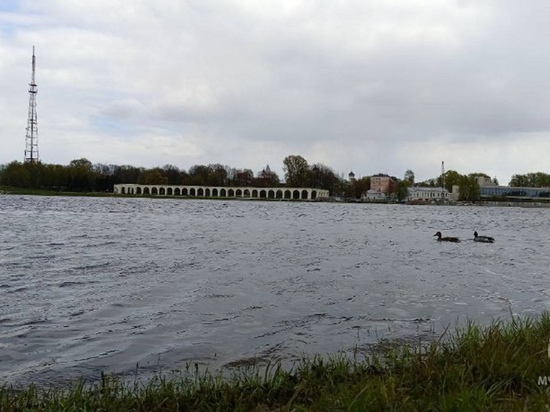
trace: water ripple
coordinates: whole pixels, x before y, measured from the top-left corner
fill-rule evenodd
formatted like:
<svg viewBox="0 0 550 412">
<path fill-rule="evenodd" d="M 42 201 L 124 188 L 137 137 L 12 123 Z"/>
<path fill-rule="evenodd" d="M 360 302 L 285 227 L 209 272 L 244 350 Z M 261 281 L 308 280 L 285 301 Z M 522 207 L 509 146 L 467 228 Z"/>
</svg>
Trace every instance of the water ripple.
<svg viewBox="0 0 550 412">
<path fill-rule="evenodd" d="M 550 258 L 546 252 L 549 245 L 547 210 L 510 208 L 452 207 L 420 207 L 283 202 L 227 202 L 162 199 L 82 198 L 0 196 L 0 271 L 0 379 L 11 381 L 65 382 L 81 374 L 96 380 L 102 370 L 132 376 L 138 363 L 144 375 L 163 369 L 184 368 L 188 361 L 214 368 L 243 366 L 275 360 L 291 362 L 305 355 L 369 350 L 376 343 L 390 338 L 437 337 L 450 325 L 462 324 L 469 318 L 485 323 L 496 317 L 505 319 L 514 314 L 537 314 L 548 307 L 550 298 L 545 279 Z M 441 244 L 432 237 L 436 231 L 462 238 L 461 244 Z M 493 245 L 472 242 L 474 229 L 497 238 Z"/>
</svg>

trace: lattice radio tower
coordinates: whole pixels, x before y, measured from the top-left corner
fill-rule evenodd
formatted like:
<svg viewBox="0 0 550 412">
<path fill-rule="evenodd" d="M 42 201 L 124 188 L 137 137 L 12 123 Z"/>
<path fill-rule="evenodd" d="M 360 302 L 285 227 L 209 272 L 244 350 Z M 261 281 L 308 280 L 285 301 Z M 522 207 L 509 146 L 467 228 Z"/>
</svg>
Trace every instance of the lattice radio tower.
<svg viewBox="0 0 550 412">
<path fill-rule="evenodd" d="M 26 132 L 25 162 L 29 162 L 34 163 L 39 161 L 38 144 L 38 137 L 37 116 L 36 105 L 37 85 L 35 81 L 35 70 L 36 60 L 34 52 L 34 47 L 33 45 L 32 66 L 32 74 L 29 92 L 29 101 L 28 116 Z"/>
</svg>

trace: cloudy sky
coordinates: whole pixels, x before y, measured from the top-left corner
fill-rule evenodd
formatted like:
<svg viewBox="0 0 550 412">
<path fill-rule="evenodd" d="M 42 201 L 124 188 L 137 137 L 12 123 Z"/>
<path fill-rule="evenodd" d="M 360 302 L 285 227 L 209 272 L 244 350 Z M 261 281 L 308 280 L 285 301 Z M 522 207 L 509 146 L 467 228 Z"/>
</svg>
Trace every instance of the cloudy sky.
<svg viewBox="0 0 550 412">
<path fill-rule="evenodd" d="M 310 164 L 321 162 L 339 173 L 365 176 L 381 172 L 401 177 L 411 168 L 419 181 L 439 175 L 441 164 L 460 173 L 485 172 L 506 185 L 514 173 L 550 172 L 550 4 L 547 0 L 303 0 L 0 0 L 0 164 L 23 159 L 33 44 L 37 58 L 39 149 L 42 162 L 68 164 L 72 159 L 86 157 L 94 163 L 120 164 L 149 167 L 172 164 L 186 170 L 196 164 L 220 163 L 257 172 L 268 164 L 282 176 L 282 159 L 291 154 L 302 155 Z"/>
</svg>

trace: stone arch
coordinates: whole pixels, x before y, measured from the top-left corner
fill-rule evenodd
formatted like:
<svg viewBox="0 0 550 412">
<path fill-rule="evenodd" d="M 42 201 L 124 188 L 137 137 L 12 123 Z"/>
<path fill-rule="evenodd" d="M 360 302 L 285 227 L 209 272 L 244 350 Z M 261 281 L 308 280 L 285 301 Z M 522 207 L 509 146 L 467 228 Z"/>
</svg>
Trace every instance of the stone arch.
<svg viewBox="0 0 550 412">
<path fill-rule="evenodd" d="M 162 185 L 116 184 L 113 190 L 113 194 L 131 195 L 187 196 L 210 197 L 237 197 L 257 199 L 274 199 L 315 200 L 328 198 L 329 192 L 326 190 L 311 188 L 248 187 L 232 187 L 232 188 L 204 186 Z M 440 193 L 432 197 L 443 197 Z"/>
</svg>

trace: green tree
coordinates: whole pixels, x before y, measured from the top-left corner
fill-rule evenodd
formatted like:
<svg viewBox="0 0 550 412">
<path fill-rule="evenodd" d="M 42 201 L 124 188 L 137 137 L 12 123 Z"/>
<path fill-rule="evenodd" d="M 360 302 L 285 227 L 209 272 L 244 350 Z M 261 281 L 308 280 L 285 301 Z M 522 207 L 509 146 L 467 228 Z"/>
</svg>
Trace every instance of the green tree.
<svg viewBox="0 0 550 412">
<path fill-rule="evenodd" d="M 189 175 L 187 179 L 186 184 L 191 185 L 207 185 L 210 177 L 210 167 L 203 165 L 193 165 L 189 170 Z"/>
<path fill-rule="evenodd" d="M 68 189 L 71 191 L 91 191 L 94 181 L 93 166 L 92 162 L 85 158 L 80 159 L 76 159 L 71 161 L 69 165 L 69 172 Z"/>
<path fill-rule="evenodd" d="M 405 172 L 404 177 L 404 181 L 407 181 L 411 184 L 409 185 L 414 185 L 415 181 L 415 175 L 413 171 L 409 169 Z"/>
<path fill-rule="evenodd" d="M 457 171 L 453 170 L 449 170 L 444 173 L 445 179 L 445 189 L 452 193 L 452 189 L 453 185 L 460 185 L 462 175 L 460 175 Z M 442 186 L 441 177 L 439 177 L 437 186 L 440 187 Z"/>
<path fill-rule="evenodd" d="M 351 189 L 350 194 L 353 198 L 360 199 L 364 193 L 368 191 L 370 188 L 370 177 L 362 177 L 362 178 L 354 180 L 355 181 L 350 182 Z"/>
<path fill-rule="evenodd" d="M 398 202 L 402 202 L 406 200 L 408 197 L 408 189 L 411 185 L 411 181 L 407 179 L 403 180 L 397 180 L 394 191 L 395 196 Z"/>
<path fill-rule="evenodd" d="M 525 175 L 520 175 L 516 174 L 512 176 L 509 186 L 514 187 L 550 187 L 550 175 L 542 172 L 537 172 L 535 173 L 529 173 Z"/>
<path fill-rule="evenodd" d="M 342 197 L 347 197 L 351 196 L 351 192 L 349 189 L 349 182 L 348 182 L 342 178 L 337 178 L 337 179 L 333 184 L 331 188 L 332 189 L 326 189 L 329 190 L 329 195 L 331 196 Z"/>
<path fill-rule="evenodd" d="M 43 188 L 56 190 L 63 191 L 67 189 L 69 185 L 70 176 L 69 175 L 69 168 L 65 166 L 56 164 L 46 164 L 42 172 L 43 174 Z"/>
<path fill-rule="evenodd" d="M 121 166 L 115 166 L 112 172 L 114 176 L 114 180 L 118 183 L 138 183 L 140 176 L 145 170 L 144 168 L 138 168 L 133 166 L 127 165 L 123 165 Z"/>
<path fill-rule="evenodd" d="M 169 164 L 165 164 L 162 169 L 163 171 L 163 175 L 166 177 L 168 186 L 169 185 L 177 185 L 181 184 L 182 177 L 180 169 L 176 166 Z"/>
<path fill-rule="evenodd" d="M 211 164 L 208 166 L 210 170 L 209 181 L 212 186 L 226 186 L 228 179 L 228 167 L 220 164 Z"/>
<path fill-rule="evenodd" d="M 93 166 L 93 173 L 94 177 L 93 181 L 94 183 L 90 190 L 95 191 L 99 191 L 103 192 L 112 190 L 113 186 L 116 182 L 114 176 L 114 165 L 107 165 L 98 163 Z"/>
<path fill-rule="evenodd" d="M 16 187 L 27 188 L 31 187 L 31 175 L 29 171 L 22 162 L 14 161 L 7 165 L 3 168 L 0 181 L 3 185 Z"/>
<path fill-rule="evenodd" d="M 311 178 L 311 172 L 307 161 L 302 156 L 296 155 L 291 155 L 286 157 L 283 161 L 283 169 L 285 173 L 286 186 L 297 187 L 309 187 Z"/>
<path fill-rule="evenodd" d="M 139 183 L 149 185 L 163 185 L 168 184 L 168 177 L 164 174 L 164 170 L 158 167 L 151 169 L 147 170 L 140 174 Z"/>
<path fill-rule="evenodd" d="M 471 174 L 467 176 L 461 176 L 459 186 L 460 195 L 459 196 L 459 200 L 476 202 L 480 199 L 480 187 L 477 181 L 477 174 Z"/>
<path fill-rule="evenodd" d="M 69 164 L 69 168 L 70 167 L 83 170 L 87 172 L 92 171 L 93 169 L 93 165 L 91 161 L 85 158 L 79 158 L 81 159 L 76 159 L 72 160 Z"/>
<path fill-rule="evenodd" d="M 334 193 L 342 193 L 344 186 L 341 179 L 337 175 L 331 168 L 321 163 L 317 163 L 312 166 L 310 171 L 311 175 L 312 187 L 328 190 L 331 195 Z"/>
<path fill-rule="evenodd" d="M 232 182 L 231 182 L 233 186 L 249 186 L 253 183 L 254 179 L 254 174 L 252 170 L 250 169 L 237 169 L 234 174 L 233 177 Z"/>
<path fill-rule="evenodd" d="M 513 175 L 510 182 L 509 181 L 509 186 L 514 187 L 528 187 L 528 179 L 526 175 L 520 175 L 517 174 Z"/>
</svg>

